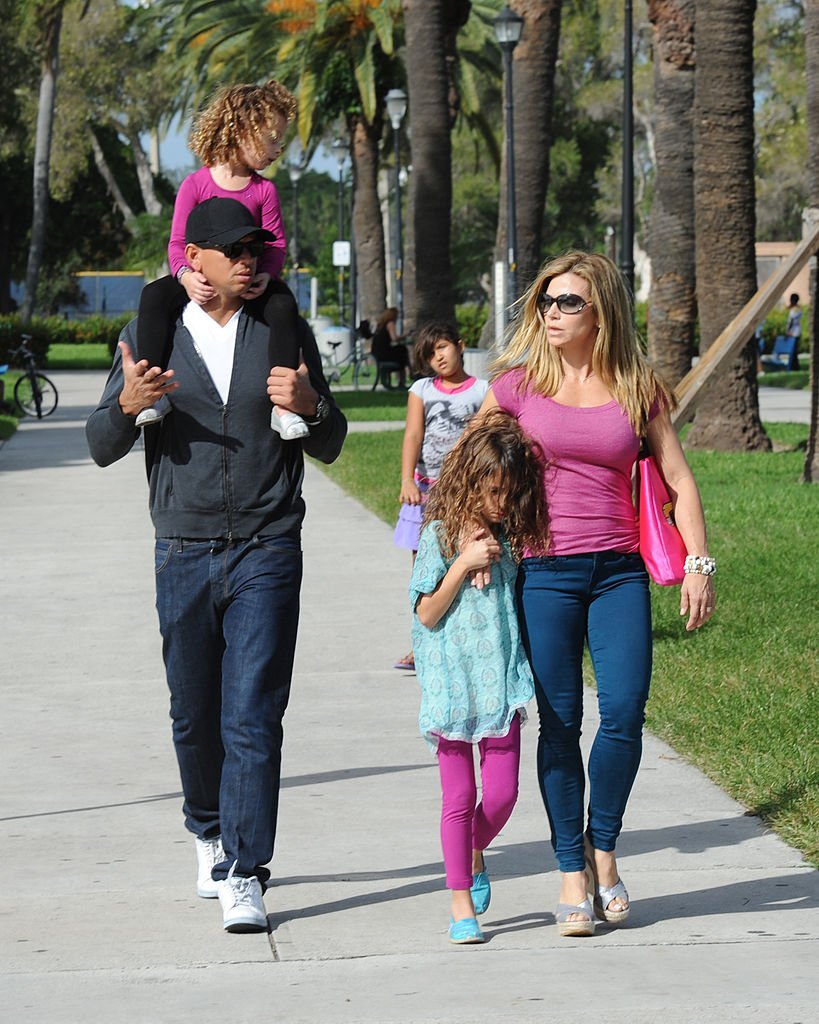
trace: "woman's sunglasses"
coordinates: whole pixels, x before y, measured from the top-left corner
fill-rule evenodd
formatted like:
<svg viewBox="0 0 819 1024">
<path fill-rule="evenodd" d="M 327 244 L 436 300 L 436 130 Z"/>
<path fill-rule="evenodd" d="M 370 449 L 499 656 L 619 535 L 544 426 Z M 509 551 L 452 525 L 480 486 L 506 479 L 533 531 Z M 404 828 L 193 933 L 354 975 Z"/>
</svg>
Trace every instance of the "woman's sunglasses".
<svg viewBox="0 0 819 1024">
<path fill-rule="evenodd" d="M 263 254 L 265 247 L 265 242 L 260 239 L 254 239 L 247 242 L 238 241 L 226 244 L 217 244 L 215 243 L 201 246 L 201 248 L 211 249 L 219 251 L 228 259 L 232 261 L 240 258 L 246 249 L 252 258 L 258 258 Z"/>
<path fill-rule="evenodd" d="M 538 296 L 538 307 L 541 313 L 545 314 L 550 309 L 552 305 L 556 303 L 559 311 L 564 314 L 578 314 L 588 306 L 593 305 L 591 301 L 583 299 L 581 296 L 571 293 L 565 293 L 555 297 L 549 295 L 544 291 Z"/>
</svg>

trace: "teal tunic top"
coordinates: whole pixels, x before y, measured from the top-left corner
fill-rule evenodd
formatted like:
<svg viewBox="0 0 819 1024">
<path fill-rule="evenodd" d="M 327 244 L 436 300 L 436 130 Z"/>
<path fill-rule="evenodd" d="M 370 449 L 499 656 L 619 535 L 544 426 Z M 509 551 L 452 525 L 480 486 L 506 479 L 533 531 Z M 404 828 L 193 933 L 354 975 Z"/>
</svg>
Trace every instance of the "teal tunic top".
<svg viewBox="0 0 819 1024">
<path fill-rule="evenodd" d="M 440 737 L 474 743 L 485 737 L 507 735 L 514 714 L 519 711 L 524 722 L 526 717 L 524 706 L 534 697 L 533 676 L 522 644 L 516 611 L 514 586 L 517 568 L 507 541 L 501 537 L 501 561 L 492 565 L 490 585 L 480 590 L 466 581 L 443 617 L 431 629 L 422 625 L 415 610 L 420 596 L 433 592 L 455 559 L 445 559 L 438 542 L 436 521 L 423 528 L 409 589 L 413 613 L 412 640 L 417 674 L 421 688 L 420 731 L 434 751 Z"/>
</svg>

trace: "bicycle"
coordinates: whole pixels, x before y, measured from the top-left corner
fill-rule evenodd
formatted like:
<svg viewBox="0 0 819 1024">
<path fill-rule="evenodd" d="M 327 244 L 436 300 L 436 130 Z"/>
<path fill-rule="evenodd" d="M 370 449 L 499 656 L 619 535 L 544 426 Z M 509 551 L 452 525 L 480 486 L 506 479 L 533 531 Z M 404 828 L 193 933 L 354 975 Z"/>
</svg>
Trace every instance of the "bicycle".
<svg viewBox="0 0 819 1024">
<path fill-rule="evenodd" d="M 342 345 L 342 341 L 331 341 L 327 344 L 332 350 L 332 354 L 322 353 L 322 363 L 328 383 L 339 383 L 343 373 L 346 369 L 351 367 L 351 378 L 354 389 L 358 390 L 364 387 L 370 387 L 370 380 L 376 374 L 376 362 L 371 352 L 365 351 L 364 344 L 365 338 L 358 332 L 349 353 L 339 360 L 337 356 L 337 350 Z"/>
<path fill-rule="evenodd" d="M 31 336 L 23 334 L 21 338 L 21 343 L 18 348 L 9 350 L 9 357 L 20 358 L 25 373 L 15 382 L 13 393 L 14 400 L 22 414 L 41 419 L 52 414 L 57 407 L 58 401 L 58 392 L 52 381 L 44 374 L 38 370 L 34 353 L 29 349 L 26 343 L 32 340 Z M 0 372 L 4 372 L 8 369 L 8 365 L 0 368 Z"/>
</svg>

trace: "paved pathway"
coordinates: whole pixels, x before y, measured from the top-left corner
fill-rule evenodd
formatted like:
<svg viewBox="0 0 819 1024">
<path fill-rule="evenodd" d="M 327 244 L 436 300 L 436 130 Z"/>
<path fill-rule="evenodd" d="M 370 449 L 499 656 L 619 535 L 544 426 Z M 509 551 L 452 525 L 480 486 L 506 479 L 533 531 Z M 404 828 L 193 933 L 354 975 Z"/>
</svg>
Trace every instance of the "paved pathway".
<svg viewBox="0 0 819 1024">
<path fill-rule="evenodd" d="M 271 935 L 237 936 L 223 933 L 218 905 L 195 898 L 193 845 L 183 829 L 152 594 L 151 541 L 142 458 L 136 453 L 104 472 L 89 462 L 82 425 L 102 387 L 102 374 L 60 375 L 61 406 L 51 421 L 27 423 L 0 452 L 4 593 L 0 770 L 6 871 L 0 937 L 0 1002 L 5 1020 L 62 1024 L 106 1022 L 275 1021 L 317 1024 L 566 1020 L 677 1024 L 732 1021 L 801 1024 L 819 1020 L 819 874 L 665 745 L 649 736 L 621 847 L 621 867 L 636 904 L 629 926 L 587 939 L 559 939 L 552 919 L 558 884 L 532 768 L 537 727 L 526 727 L 520 803 L 487 859 L 495 884 L 484 947 L 452 948 L 445 938 L 448 902 L 440 874 L 437 771 L 416 731 L 417 695 L 415 680 L 388 667 L 406 645 L 408 559 L 391 544 L 390 530 L 311 467 L 308 473 L 304 610 L 292 701 L 286 720 L 284 787 L 273 887 L 266 895 Z"/>
</svg>

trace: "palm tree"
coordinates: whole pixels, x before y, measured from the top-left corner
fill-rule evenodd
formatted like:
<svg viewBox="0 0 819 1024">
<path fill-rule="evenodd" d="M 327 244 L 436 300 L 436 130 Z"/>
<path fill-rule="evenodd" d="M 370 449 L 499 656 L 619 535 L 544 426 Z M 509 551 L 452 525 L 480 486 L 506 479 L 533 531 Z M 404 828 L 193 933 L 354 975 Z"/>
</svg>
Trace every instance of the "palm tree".
<svg viewBox="0 0 819 1024">
<path fill-rule="evenodd" d="M 695 0 L 649 0 L 649 18 L 653 26 L 656 172 L 652 207 L 649 245 L 652 273 L 648 323 L 648 355 L 653 365 L 673 386 L 689 371 L 693 354 L 696 319 L 694 208 L 694 158 L 693 123 L 695 55 L 694 42 Z"/>
<path fill-rule="evenodd" d="M 809 193 L 808 202 L 812 217 L 819 217 L 819 0 L 810 0 L 805 6 L 805 33 L 807 100 Z M 819 276 L 814 266 L 811 284 L 811 414 L 808 442 L 804 470 L 804 481 L 819 484 Z"/>
<path fill-rule="evenodd" d="M 33 212 L 30 243 L 26 275 L 25 297 L 21 310 L 23 323 L 28 323 L 33 313 L 45 239 L 49 192 L 49 168 L 51 152 L 53 121 L 59 65 L 59 44 L 64 10 L 67 0 L 31 0 L 27 11 L 36 30 L 36 48 L 40 58 L 40 82 L 36 129 L 33 180 Z"/>
<path fill-rule="evenodd" d="M 722 330 L 756 291 L 753 87 L 753 31 L 755 0 L 696 0 L 697 49 L 694 122 L 696 264 L 702 351 L 708 348 Z M 736 361 L 717 377 L 702 401 L 687 439 L 688 446 L 724 450 L 771 450 L 759 416 L 755 343 L 751 340 Z"/>
<path fill-rule="evenodd" d="M 384 233 L 378 189 L 379 149 L 384 127 L 384 103 L 387 90 L 395 83 L 398 70 L 393 58 L 395 29 L 401 13 L 399 0 L 341 0 L 316 7 L 316 15 L 309 27 L 291 37 L 279 51 L 279 69 L 284 80 L 295 82 L 299 101 L 299 131 L 303 142 L 308 140 L 319 130 L 327 130 L 335 120 L 343 120 L 349 139 L 353 173 L 353 233 L 362 318 L 370 320 L 380 315 L 386 304 L 386 265 Z M 294 0 L 279 0 L 281 8 Z"/>
<path fill-rule="evenodd" d="M 411 328 L 429 319 L 454 320 L 453 280 L 450 253 L 452 189 L 451 172 L 451 131 L 454 121 L 454 65 L 456 61 L 455 38 L 469 16 L 470 4 L 464 0 L 402 0 L 405 24 L 406 50 L 405 58 L 409 99 L 409 119 L 412 142 L 412 174 L 410 180 L 404 290 L 406 321 Z"/>
<path fill-rule="evenodd" d="M 180 38 L 185 65 L 193 71 L 195 84 L 189 88 L 189 102 L 197 103 L 216 86 L 243 76 L 250 81 L 274 75 L 294 90 L 299 101 L 298 132 L 305 149 L 315 148 L 318 139 L 342 121 L 348 134 L 353 165 L 354 199 L 353 227 L 364 317 L 381 314 L 386 301 L 386 275 L 383 229 L 377 192 L 378 149 L 383 127 L 383 100 L 397 73 L 393 57 L 395 25 L 400 15 L 400 0 L 180 0 L 163 0 L 155 6 L 166 15 L 179 10 L 183 27 Z"/>
</svg>

